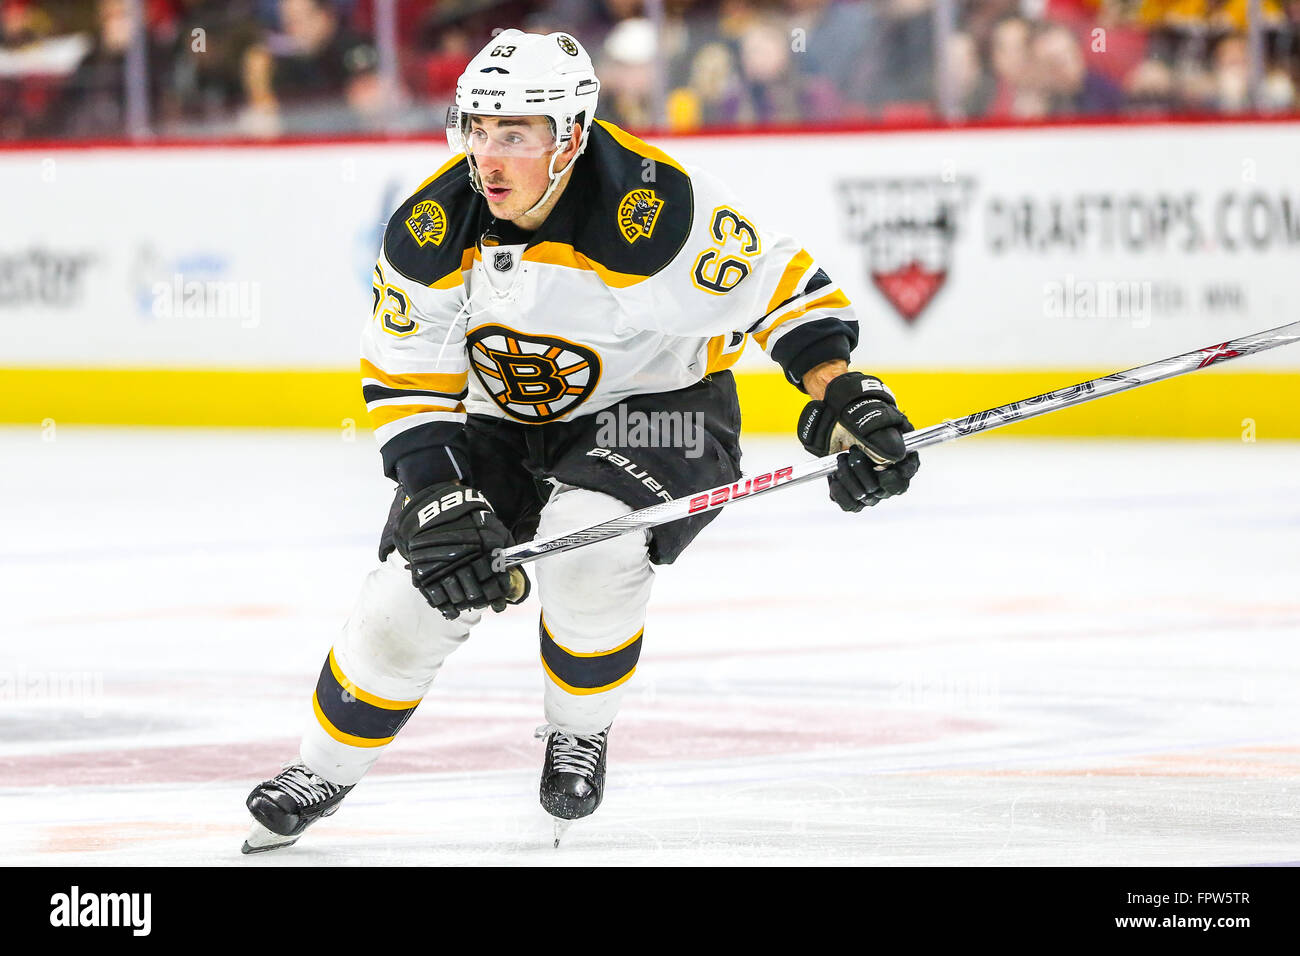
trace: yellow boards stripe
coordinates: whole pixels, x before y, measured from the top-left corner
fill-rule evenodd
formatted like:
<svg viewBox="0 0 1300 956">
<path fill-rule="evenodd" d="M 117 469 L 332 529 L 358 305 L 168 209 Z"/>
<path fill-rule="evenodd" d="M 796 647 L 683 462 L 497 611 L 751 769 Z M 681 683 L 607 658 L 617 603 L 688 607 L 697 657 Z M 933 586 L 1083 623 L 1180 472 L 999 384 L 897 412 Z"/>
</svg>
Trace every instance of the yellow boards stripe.
<svg viewBox="0 0 1300 956">
<path fill-rule="evenodd" d="M 1300 438 L 1300 372 L 1261 371 L 1245 372 L 1216 369 L 1193 373 L 1001 428 L 994 434 L 1006 436 L 1189 438 L 1241 439 L 1247 433 L 1259 441 Z M 1089 380 L 1107 372 L 1098 369 L 1035 371 L 894 371 L 862 362 L 856 365 L 879 375 L 897 395 L 901 408 L 918 428 Z M 798 416 L 808 398 L 777 375 L 742 373 L 736 374 L 745 433 L 793 434 Z"/>
<path fill-rule="evenodd" d="M 343 428 L 356 427 L 368 421 L 357 371 L 323 370 L 247 370 L 20 368 L 0 370 L 0 421 L 40 423 L 47 419 L 60 424 L 92 424 L 237 427 L 246 426 Z"/>
<path fill-rule="evenodd" d="M 356 370 L 317 370 L 95 369 L 65 368 L 0 368 L 0 423 L 31 425 L 131 425 L 364 429 L 368 421 Z M 1239 438 L 1252 424 L 1257 440 L 1300 439 L 1300 371 L 1243 371 L 1230 367 L 1205 370 L 998 430 L 1013 436 Z M 854 365 L 880 375 L 894 390 L 910 419 L 919 427 L 1084 381 L 1114 369 L 1069 369 L 1026 371 L 891 371 L 864 358 Z M 767 433 L 793 437 L 796 419 L 807 397 L 790 385 L 773 363 L 770 371 L 736 371 L 746 436 Z"/>
</svg>

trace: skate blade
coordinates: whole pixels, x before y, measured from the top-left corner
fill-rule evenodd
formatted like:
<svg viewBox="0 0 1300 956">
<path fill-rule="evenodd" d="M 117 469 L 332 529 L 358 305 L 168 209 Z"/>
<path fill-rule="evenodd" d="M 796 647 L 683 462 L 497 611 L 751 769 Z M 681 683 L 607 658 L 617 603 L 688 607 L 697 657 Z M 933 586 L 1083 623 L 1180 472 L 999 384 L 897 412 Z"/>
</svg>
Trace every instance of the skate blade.
<svg viewBox="0 0 1300 956">
<path fill-rule="evenodd" d="M 562 839 L 571 827 L 574 821 L 556 818 L 554 821 L 554 837 L 553 848 L 559 848 Z"/>
<path fill-rule="evenodd" d="M 297 842 L 298 836 L 288 837 L 273 832 L 254 820 L 250 832 L 241 848 L 241 853 L 248 854 L 268 851 L 289 846 Z"/>
</svg>

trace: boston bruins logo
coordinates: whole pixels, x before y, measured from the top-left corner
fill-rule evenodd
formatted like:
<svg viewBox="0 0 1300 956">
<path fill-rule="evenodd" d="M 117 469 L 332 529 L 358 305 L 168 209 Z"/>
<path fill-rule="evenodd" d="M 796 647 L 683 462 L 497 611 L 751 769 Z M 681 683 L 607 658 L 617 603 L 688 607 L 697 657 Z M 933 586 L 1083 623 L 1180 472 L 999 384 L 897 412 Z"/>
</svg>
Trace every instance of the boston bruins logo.
<svg viewBox="0 0 1300 956">
<path fill-rule="evenodd" d="M 659 214 L 665 201 L 657 197 L 652 189 L 640 188 L 628 192 L 620 202 L 618 212 L 619 229 L 626 241 L 631 244 L 641 237 L 651 238 Z"/>
<path fill-rule="evenodd" d="M 442 207 L 436 201 L 426 200 L 416 204 L 411 215 L 406 221 L 407 228 L 420 246 L 431 242 L 435 245 L 439 244 L 446 233 L 447 219 Z"/>
<path fill-rule="evenodd" d="M 557 42 L 562 51 L 571 56 L 577 56 L 579 51 L 577 45 L 571 37 L 562 34 L 557 37 Z"/>
<path fill-rule="evenodd" d="M 475 329 L 466 337 L 471 366 L 484 389 L 508 416 L 532 424 L 545 423 L 565 416 L 589 397 L 596 387 L 601 371 L 600 356 L 585 346 L 552 336 L 526 335 L 501 325 L 485 325 Z"/>
</svg>

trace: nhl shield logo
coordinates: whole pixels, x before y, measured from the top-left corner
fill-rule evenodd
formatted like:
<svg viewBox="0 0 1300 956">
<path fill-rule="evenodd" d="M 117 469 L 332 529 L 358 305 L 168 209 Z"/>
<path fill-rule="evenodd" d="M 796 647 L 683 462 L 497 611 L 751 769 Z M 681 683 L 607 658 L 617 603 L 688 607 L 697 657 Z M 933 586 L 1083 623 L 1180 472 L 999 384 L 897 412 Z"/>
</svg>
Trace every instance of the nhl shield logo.
<svg viewBox="0 0 1300 956">
<path fill-rule="evenodd" d="M 510 271 L 514 264 L 513 253 L 509 251 L 499 251 L 494 254 L 493 261 L 493 265 L 496 270 L 502 272 Z"/>
<path fill-rule="evenodd" d="M 846 180 L 837 184 L 842 206 L 847 215 L 849 240 L 864 247 L 867 273 L 873 284 L 906 322 L 913 323 L 933 300 L 946 281 L 952 261 L 952 247 L 974 187 L 974 181 L 965 177 L 953 180 L 911 178 Z"/>
<path fill-rule="evenodd" d="M 421 247 L 429 243 L 438 245 L 446 234 L 447 220 L 444 210 L 436 201 L 426 200 L 416 204 L 411 215 L 406 221 L 406 227 Z"/>
<path fill-rule="evenodd" d="M 664 205 L 664 200 L 658 198 L 653 189 L 639 188 L 628 192 L 620 202 L 618 212 L 618 222 L 620 231 L 627 242 L 632 245 L 640 237 L 651 238 L 658 217 Z"/>
</svg>

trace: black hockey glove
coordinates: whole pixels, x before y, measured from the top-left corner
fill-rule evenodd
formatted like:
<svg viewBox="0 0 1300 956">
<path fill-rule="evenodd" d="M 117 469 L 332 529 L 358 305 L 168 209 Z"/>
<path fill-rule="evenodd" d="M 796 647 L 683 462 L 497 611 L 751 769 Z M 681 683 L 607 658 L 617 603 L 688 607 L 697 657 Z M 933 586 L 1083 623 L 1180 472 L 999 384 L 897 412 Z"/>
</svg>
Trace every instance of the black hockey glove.
<svg viewBox="0 0 1300 956">
<path fill-rule="evenodd" d="M 395 541 L 398 552 L 407 560 L 415 587 L 449 620 L 458 617 L 461 611 L 489 606 L 495 611 L 503 611 L 507 603 L 521 604 L 531 591 L 529 580 L 519 566 L 504 572 L 492 571 L 493 551 L 513 544 L 513 539 L 480 492 L 450 481 L 433 485 L 407 500 L 395 524 Z"/>
<path fill-rule="evenodd" d="M 836 472 L 828 477 L 831 498 L 845 511 L 857 512 L 883 499 L 904 493 L 919 468 L 919 456 L 914 452 L 907 454 L 902 435 L 915 429 L 897 407 L 893 394 L 879 379 L 856 372 L 845 372 L 829 383 L 822 401 L 810 401 L 799 416 L 798 431 L 800 441 L 808 452 L 818 457 L 841 452 Z"/>
</svg>

